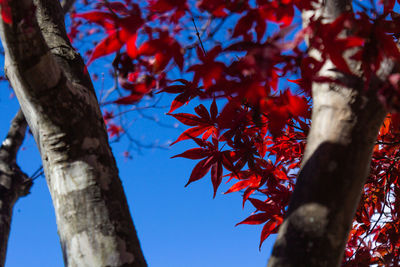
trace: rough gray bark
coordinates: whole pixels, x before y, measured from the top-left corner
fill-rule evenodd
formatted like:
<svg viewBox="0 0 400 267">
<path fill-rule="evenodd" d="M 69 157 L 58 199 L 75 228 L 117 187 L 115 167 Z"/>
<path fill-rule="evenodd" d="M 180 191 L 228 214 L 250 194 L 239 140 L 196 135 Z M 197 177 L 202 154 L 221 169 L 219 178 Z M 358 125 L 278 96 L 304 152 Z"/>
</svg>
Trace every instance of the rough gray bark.
<svg viewBox="0 0 400 267">
<path fill-rule="evenodd" d="M 53 201 L 65 265 L 81 267 L 88 266 L 147 266 L 134 227 L 113 156 L 108 143 L 108 137 L 91 81 L 80 56 L 72 47 L 67 37 L 63 20 L 63 12 L 58 0 L 9 1 L 12 11 L 13 25 L 2 23 L 0 29 L 1 38 L 5 51 L 5 72 L 12 85 L 37 144 L 42 158 L 46 178 Z"/>
<path fill-rule="evenodd" d="M 348 80 L 348 87 L 326 83 L 313 85 L 313 108 L 311 129 L 307 141 L 307 145 L 294 193 L 289 206 L 286 217 L 280 229 L 268 266 L 273 267 L 281 266 L 330 267 L 339 266 L 341 261 L 354 216 L 369 169 L 373 147 L 381 124 L 385 116 L 386 112 L 376 97 L 376 91 L 381 80 L 374 80 L 369 86 L 368 94 L 363 90 L 364 86 L 360 78 L 360 82 L 352 82 Z M 327 0 L 318 12 L 329 20 L 333 19 L 345 11 L 351 11 L 350 1 L 338 0 Z M 346 79 L 340 73 L 333 71 L 334 65 L 328 60 L 319 75 L 340 79 Z M 382 73 L 382 79 L 390 73 L 391 65 L 388 61 Z M 352 69 L 355 73 L 360 73 L 358 62 L 350 62 Z M 318 52 L 312 51 L 316 57 Z"/>
<path fill-rule="evenodd" d="M 23 141 L 25 134 L 27 125 L 21 110 L 19 111 L 14 118 L 11 123 L 9 131 L 0 148 L 0 267 L 3 267 L 5 262 L 12 215 L 13 211 L 13 207 L 15 203 L 19 198 L 28 194 L 32 184 L 32 180 L 28 178 L 26 174 L 22 172 L 16 162 L 17 153 Z"/>
</svg>

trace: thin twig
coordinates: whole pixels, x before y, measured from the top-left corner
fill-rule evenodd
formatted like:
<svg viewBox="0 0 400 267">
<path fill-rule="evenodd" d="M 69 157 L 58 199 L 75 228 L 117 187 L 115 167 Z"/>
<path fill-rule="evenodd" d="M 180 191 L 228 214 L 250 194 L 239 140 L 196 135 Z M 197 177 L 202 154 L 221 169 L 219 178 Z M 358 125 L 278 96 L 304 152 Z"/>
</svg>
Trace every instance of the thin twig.
<svg viewBox="0 0 400 267">
<path fill-rule="evenodd" d="M 207 54 L 205 49 L 203 45 L 203 43 L 201 39 L 200 34 L 198 30 L 196 25 L 195 20 L 196 19 L 192 18 L 192 21 L 194 25 L 197 37 L 198 37 L 200 45 L 204 54 L 205 57 Z"/>
</svg>

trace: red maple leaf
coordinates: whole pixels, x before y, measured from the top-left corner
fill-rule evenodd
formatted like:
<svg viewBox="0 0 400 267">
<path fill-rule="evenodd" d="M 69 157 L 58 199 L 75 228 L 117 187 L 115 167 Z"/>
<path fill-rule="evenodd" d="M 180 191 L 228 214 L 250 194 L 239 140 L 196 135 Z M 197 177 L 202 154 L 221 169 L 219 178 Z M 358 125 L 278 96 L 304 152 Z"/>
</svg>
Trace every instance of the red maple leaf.
<svg viewBox="0 0 400 267">
<path fill-rule="evenodd" d="M 116 125 L 112 123 L 109 123 L 107 129 L 108 133 L 109 131 L 110 137 L 114 137 L 115 136 L 119 137 L 122 132 L 124 132 L 123 128 L 119 125 Z"/>
<path fill-rule="evenodd" d="M 178 139 L 171 144 L 172 145 L 180 141 L 189 139 L 203 134 L 202 139 L 204 140 L 208 139 L 212 134 L 213 138 L 218 139 L 219 133 L 217 126 L 217 117 L 218 111 L 216 106 L 215 99 L 211 106 L 212 113 L 211 116 L 206 108 L 201 104 L 195 108 L 195 111 L 198 116 L 190 114 L 185 113 L 171 114 L 167 114 L 174 117 L 184 124 L 188 126 L 195 126 L 188 129 L 183 132 L 178 138 Z"/>
<path fill-rule="evenodd" d="M 156 1 L 152 1 L 152 2 L 149 7 L 149 10 L 153 12 L 159 13 L 163 13 L 171 11 L 173 11 L 173 13 L 170 17 L 170 21 L 174 23 L 177 23 L 181 17 L 185 15 L 185 12 L 188 8 L 187 1 L 185 0 L 158 0 Z"/>
<path fill-rule="evenodd" d="M 259 9 L 252 9 L 254 10 L 249 10 L 247 14 L 239 19 L 235 27 L 233 32 L 232 37 L 236 37 L 242 35 L 245 40 L 247 39 L 248 33 L 251 28 L 252 28 L 253 24 L 255 24 L 255 31 L 257 35 L 257 40 L 260 41 L 262 37 L 263 37 L 266 30 L 267 25 L 264 18 L 260 15 Z"/>
<path fill-rule="evenodd" d="M 182 85 L 171 85 L 164 88 L 157 93 L 159 93 L 164 92 L 176 94 L 180 94 L 172 101 L 171 106 L 169 112 L 170 113 L 187 103 L 192 99 L 203 94 L 204 93 L 200 90 L 203 88 L 199 87 L 196 87 L 194 83 L 188 81 L 183 79 L 174 80 L 182 83 Z"/>
<path fill-rule="evenodd" d="M 205 56 L 203 51 L 197 46 L 197 54 L 202 63 L 191 66 L 187 71 L 191 71 L 195 72 L 193 81 L 197 84 L 202 78 L 204 86 L 206 88 L 211 86 L 213 81 L 218 80 L 222 74 L 226 67 L 224 63 L 214 60 L 222 51 L 220 44 L 211 49 Z"/>
<path fill-rule="evenodd" d="M 97 58 L 108 55 L 121 49 L 123 45 L 127 44 L 127 49 L 128 53 L 135 53 L 136 47 L 137 30 L 145 23 L 141 17 L 140 10 L 137 5 L 133 5 L 132 9 L 127 16 L 120 17 L 113 13 L 97 11 L 79 14 L 75 14 L 74 17 L 79 17 L 100 25 L 106 30 L 107 36 L 95 47 L 89 60 L 88 64 L 92 63 Z"/>
<path fill-rule="evenodd" d="M 168 32 L 162 30 L 159 34 L 159 38 L 150 40 L 143 43 L 134 53 L 128 54 L 133 58 L 140 56 L 154 56 L 153 71 L 158 72 L 162 70 L 167 66 L 171 59 L 173 59 L 180 69 L 183 69 L 183 58 L 182 49 L 179 43 L 173 38 L 169 36 Z"/>
<path fill-rule="evenodd" d="M 213 186 L 214 190 L 213 197 L 215 197 L 218 188 L 222 180 L 223 172 L 223 152 L 220 152 L 218 148 L 218 141 L 214 137 L 212 143 L 198 138 L 192 137 L 192 139 L 201 147 L 197 148 L 190 149 L 180 154 L 174 156 L 171 158 L 181 157 L 191 159 L 203 159 L 196 164 L 192 171 L 190 178 L 185 187 L 189 185 L 189 184 L 202 178 L 211 170 L 211 179 Z M 182 120 L 190 124 L 194 121 L 198 120 L 197 118 L 193 118 L 187 119 L 185 115 Z"/>
</svg>

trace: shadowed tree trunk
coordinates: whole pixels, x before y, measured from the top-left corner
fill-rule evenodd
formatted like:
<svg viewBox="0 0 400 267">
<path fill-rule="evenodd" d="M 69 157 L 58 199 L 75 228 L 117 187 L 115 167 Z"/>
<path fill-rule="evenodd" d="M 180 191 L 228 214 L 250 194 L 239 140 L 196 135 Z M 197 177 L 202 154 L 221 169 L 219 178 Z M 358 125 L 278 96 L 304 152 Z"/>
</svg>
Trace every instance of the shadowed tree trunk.
<svg viewBox="0 0 400 267">
<path fill-rule="evenodd" d="M 63 11 L 58 0 L 41 0 L 9 1 L 12 14 L 12 24 L 1 23 L 0 32 L 5 52 L 5 72 L 15 92 L 40 151 L 46 178 L 55 210 L 59 235 L 64 257 L 65 265 L 81 267 L 88 266 L 147 266 L 142 253 L 123 190 L 114 158 L 108 143 L 108 137 L 92 84 L 81 57 L 72 47 L 66 34 L 63 17 Z"/>
<path fill-rule="evenodd" d="M 10 231 L 10 227 L 14 204 L 19 198 L 28 194 L 32 184 L 32 180 L 28 178 L 26 174 L 22 172 L 16 162 L 17 153 L 23 141 L 27 125 L 23 115 L 21 111 L 18 112 L 12 121 L 9 131 L 0 148 L 0 267 L 4 266 L 6 256 L 8 240 Z"/>
<path fill-rule="evenodd" d="M 386 113 L 383 107 L 377 99 L 376 92 L 382 80 L 390 74 L 393 64 L 387 60 L 383 65 L 380 79 L 371 80 L 367 93 L 361 78 L 357 81 L 345 81 L 349 86 L 341 86 L 337 84 L 321 83 L 313 84 L 312 92 L 313 96 L 313 108 L 311 129 L 307 141 L 307 145 L 294 193 L 289 206 L 285 220 L 280 229 L 268 266 L 273 267 L 282 266 L 331 267 L 340 265 L 352 223 L 361 195 L 362 189 L 368 175 L 372 153 L 378 132 Z M 312 15 L 323 15 L 327 21 L 334 19 L 345 11 L 351 11 L 351 2 L 344 0 L 326 0 L 315 14 L 303 14 L 304 25 Z M 336 71 L 331 61 L 327 59 L 319 75 L 336 79 L 347 80 L 344 76 Z M 348 61 L 353 72 L 361 75 L 359 69 L 359 63 Z M 311 55 L 318 57 L 318 51 L 310 51 Z"/>
<path fill-rule="evenodd" d="M 9 131 L 0 149 L 0 218 L 0 267 L 4 266 L 6 258 L 9 236 L 13 212 L 13 207 L 15 203 L 19 198 L 28 194 L 33 182 L 32 179 L 28 178 L 25 173 L 22 172 L 20 168 L 16 163 L 17 153 L 24 139 L 27 126 L 27 123 L 20 108 L 11 123 Z M 76 0 L 66 0 L 62 2 L 62 6 L 64 14 L 69 12 Z"/>
</svg>

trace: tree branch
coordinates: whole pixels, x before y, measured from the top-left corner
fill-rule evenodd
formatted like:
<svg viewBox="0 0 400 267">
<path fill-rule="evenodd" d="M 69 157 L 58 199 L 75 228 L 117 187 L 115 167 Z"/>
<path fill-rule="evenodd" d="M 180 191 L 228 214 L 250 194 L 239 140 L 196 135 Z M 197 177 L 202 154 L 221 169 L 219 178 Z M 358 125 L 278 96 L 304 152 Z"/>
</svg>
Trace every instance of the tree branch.
<svg viewBox="0 0 400 267">
<path fill-rule="evenodd" d="M 13 207 L 15 203 L 19 198 L 28 194 L 33 182 L 25 173 L 24 174 L 16 163 L 16 159 L 17 153 L 23 141 L 25 135 L 27 124 L 20 109 L 11 123 L 9 131 L 0 148 L 0 266 L 4 266 L 10 229 Z"/>
<path fill-rule="evenodd" d="M 17 153 L 24 140 L 27 124 L 21 109 L 19 109 L 17 113 L 13 119 L 10 125 L 9 131 L 0 148 L 0 161 L 12 163 L 16 162 Z"/>
</svg>

